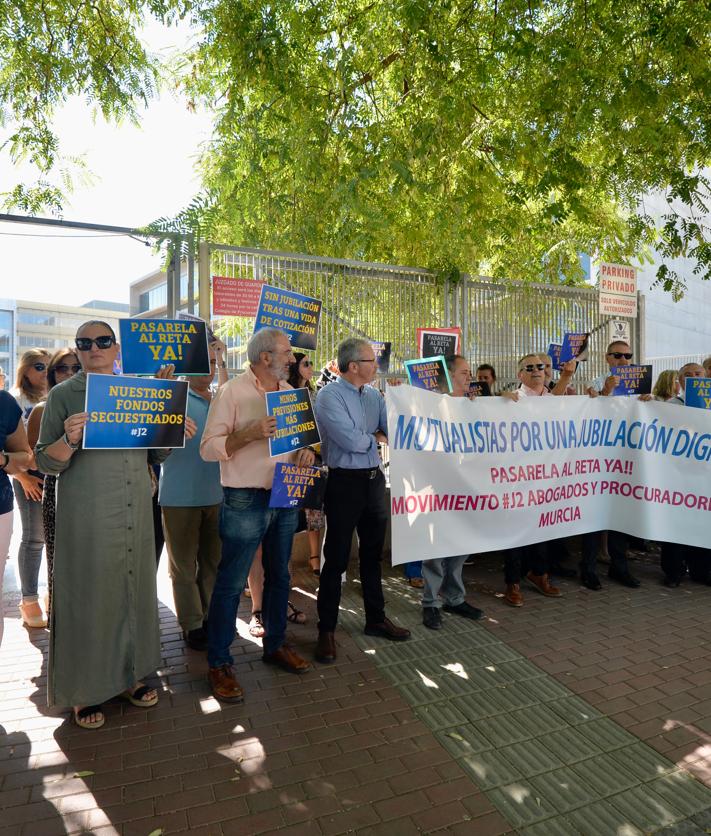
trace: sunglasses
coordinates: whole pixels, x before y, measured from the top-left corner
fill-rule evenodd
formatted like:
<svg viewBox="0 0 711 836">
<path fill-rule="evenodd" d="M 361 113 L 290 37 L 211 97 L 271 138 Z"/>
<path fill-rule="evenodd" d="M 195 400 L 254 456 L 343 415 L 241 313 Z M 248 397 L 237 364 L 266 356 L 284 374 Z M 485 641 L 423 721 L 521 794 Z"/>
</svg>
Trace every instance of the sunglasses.
<svg viewBox="0 0 711 836">
<path fill-rule="evenodd" d="M 541 363 L 536 364 L 530 364 L 525 366 L 520 369 L 520 371 L 524 371 L 530 373 L 536 370 L 545 370 L 545 364 Z"/>
<path fill-rule="evenodd" d="M 310 367 L 312 366 L 312 362 L 309 360 L 304 359 L 301 364 L 305 367 Z"/>
<path fill-rule="evenodd" d="M 75 344 L 78 350 L 83 352 L 91 350 L 93 344 L 95 344 L 97 348 L 103 350 L 108 349 L 117 342 L 114 337 L 107 335 L 103 335 L 93 339 L 84 337 L 84 338 L 75 338 Z"/>
<path fill-rule="evenodd" d="M 65 373 L 72 372 L 70 373 L 75 374 L 81 371 L 81 364 L 74 364 L 70 365 L 64 364 L 60 364 L 55 367 L 55 372 Z"/>
<path fill-rule="evenodd" d="M 633 357 L 632 353 L 615 352 L 611 352 L 607 354 L 617 360 L 624 358 L 630 361 Z"/>
<path fill-rule="evenodd" d="M 34 363 L 33 365 L 32 363 L 32 368 L 37 371 L 40 372 L 46 371 L 47 367 L 47 364 L 43 363 Z"/>
</svg>

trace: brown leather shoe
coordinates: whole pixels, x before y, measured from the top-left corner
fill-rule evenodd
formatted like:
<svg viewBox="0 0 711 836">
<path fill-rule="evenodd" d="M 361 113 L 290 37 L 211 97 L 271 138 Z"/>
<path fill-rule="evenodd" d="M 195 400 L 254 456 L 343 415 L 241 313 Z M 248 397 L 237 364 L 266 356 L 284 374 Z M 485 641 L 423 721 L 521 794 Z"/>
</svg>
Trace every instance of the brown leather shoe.
<svg viewBox="0 0 711 836">
<path fill-rule="evenodd" d="M 334 632 L 319 632 L 315 653 L 315 660 L 321 663 L 326 664 L 335 662 L 337 654 L 336 649 L 335 635 Z"/>
<path fill-rule="evenodd" d="M 366 624 L 364 631 L 365 635 L 376 636 L 395 641 L 403 641 L 410 638 L 410 631 L 404 628 L 397 626 L 387 618 L 384 618 L 383 622 L 375 624 Z"/>
<path fill-rule="evenodd" d="M 269 654 L 265 653 L 262 657 L 262 661 L 268 664 L 273 664 L 278 666 L 290 673 L 301 674 L 307 671 L 311 667 L 309 663 L 295 652 L 289 645 L 283 644 L 280 648 Z"/>
<path fill-rule="evenodd" d="M 511 606 L 515 607 L 519 607 L 523 606 L 524 600 L 520 590 L 519 584 L 507 584 L 506 591 L 504 597 L 505 602 Z"/>
<path fill-rule="evenodd" d="M 209 668 L 208 677 L 210 686 L 214 697 L 219 701 L 231 703 L 243 702 L 243 691 L 234 676 L 231 665 L 225 664 L 215 668 Z"/>
<path fill-rule="evenodd" d="M 561 593 L 559 589 L 551 585 L 547 574 L 540 575 L 536 575 L 529 571 L 526 577 L 527 581 L 540 592 L 547 597 L 561 597 Z"/>
</svg>

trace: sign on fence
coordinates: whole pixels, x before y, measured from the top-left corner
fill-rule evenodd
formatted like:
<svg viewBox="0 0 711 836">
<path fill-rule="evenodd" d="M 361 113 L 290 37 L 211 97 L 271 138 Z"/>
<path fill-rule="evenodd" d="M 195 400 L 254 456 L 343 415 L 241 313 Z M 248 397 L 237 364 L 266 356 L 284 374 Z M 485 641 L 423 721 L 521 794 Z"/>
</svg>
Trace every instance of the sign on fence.
<svg viewBox="0 0 711 836">
<path fill-rule="evenodd" d="M 637 318 L 637 278 L 635 268 L 629 266 L 609 263 L 601 263 L 599 275 L 599 310 L 602 315 L 608 316 Z"/>
</svg>

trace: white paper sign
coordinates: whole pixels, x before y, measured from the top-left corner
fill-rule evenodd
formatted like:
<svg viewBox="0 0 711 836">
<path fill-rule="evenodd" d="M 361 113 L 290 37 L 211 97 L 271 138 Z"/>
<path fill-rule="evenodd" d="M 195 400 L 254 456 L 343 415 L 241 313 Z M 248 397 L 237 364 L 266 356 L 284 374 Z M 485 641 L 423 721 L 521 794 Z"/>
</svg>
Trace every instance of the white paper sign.
<svg viewBox="0 0 711 836">
<path fill-rule="evenodd" d="M 623 342 L 631 346 L 631 330 L 629 321 L 616 319 L 609 322 L 609 343 L 616 342 Z"/>
<path fill-rule="evenodd" d="M 599 310 L 602 315 L 609 316 L 622 316 L 630 318 L 637 318 L 637 278 L 635 268 L 625 265 L 606 263 L 601 263 L 599 277 Z"/>
<path fill-rule="evenodd" d="M 436 394 L 408 386 L 389 387 L 386 396 L 389 428 L 393 563 L 504 549 L 592 531 L 615 529 L 643 538 L 707 547 L 711 510 L 709 463 L 711 456 L 711 412 L 673 404 L 620 397 L 594 398 L 570 396 L 522 399 L 518 402 L 498 397 L 471 400 Z"/>
</svg>

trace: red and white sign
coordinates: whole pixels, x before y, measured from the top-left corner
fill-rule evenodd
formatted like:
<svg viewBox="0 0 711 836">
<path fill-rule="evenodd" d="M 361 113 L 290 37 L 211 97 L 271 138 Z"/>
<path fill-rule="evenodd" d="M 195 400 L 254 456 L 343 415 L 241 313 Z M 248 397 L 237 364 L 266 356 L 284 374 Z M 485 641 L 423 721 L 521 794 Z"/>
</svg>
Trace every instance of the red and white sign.
<svg viewBox="0 0 711 836">
<path fill-rule="evenodd" d="M 257 311 L 262 287 L 265 283 L 250 279 L 213 276 L 212 280 L 213 302 L 213 315 L 254 317 Z"/>
<path fill-rule="evenodd" d="M 599 310 L 602 315 L 609 316 L 621 316 L 631 318 L 637 318 L 637 277 L 635 268 L 624 265 L 605 263 L 601 263 L 599 277 Z"/>
</svg>

